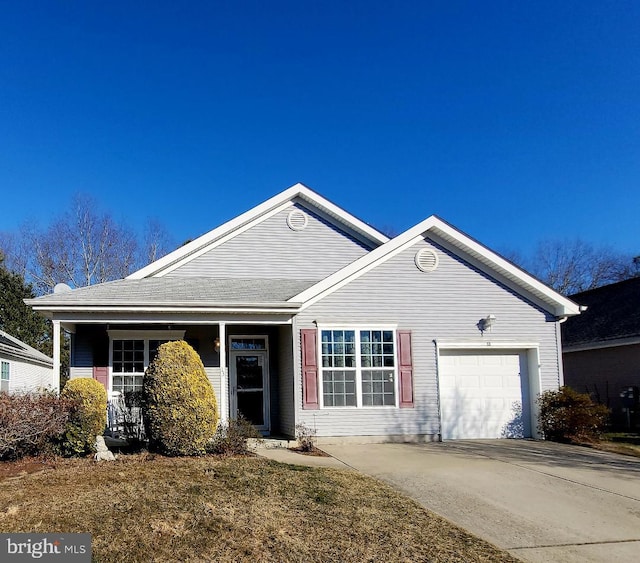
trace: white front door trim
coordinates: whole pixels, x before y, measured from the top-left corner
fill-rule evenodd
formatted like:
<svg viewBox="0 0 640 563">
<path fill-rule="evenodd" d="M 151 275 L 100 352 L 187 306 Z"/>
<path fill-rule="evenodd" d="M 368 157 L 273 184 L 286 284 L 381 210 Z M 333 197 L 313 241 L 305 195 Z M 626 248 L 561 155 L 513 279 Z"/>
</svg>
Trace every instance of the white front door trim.
<svg viewBox="0 0 640 563">
<path fill-rule="evenodd" d="M 228 370 L 229 382 L 229 397 L 230 417 L 233 419 L 237 418 L 238 410 L 238 397 L 236 363 L 236 358 L 244 356 L 259 356 L 262 369 L 263 410 L 264 424 L 255 427 L 267 436 L 270 432 L 270 401 L 269 374 L 268 335 L 229 335 L 229 366 Z M 266 348 L 253 350 L 249 349 L 233 349 L 233 340 L 243 340 L 244 339 L 264 339 Z"/>
</svg>

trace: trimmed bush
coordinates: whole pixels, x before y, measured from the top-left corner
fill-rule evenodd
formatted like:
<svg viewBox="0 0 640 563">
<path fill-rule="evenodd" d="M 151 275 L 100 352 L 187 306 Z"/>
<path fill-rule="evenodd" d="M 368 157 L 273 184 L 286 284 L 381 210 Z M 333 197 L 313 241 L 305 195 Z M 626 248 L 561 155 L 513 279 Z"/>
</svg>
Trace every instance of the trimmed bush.
<svg viewBox="0 0 640 563">
<path fill-rule="evenodd" d="M 183 341 L 171 341 L 160 346 L 156 357 L 145 374 L 143 386 L 143 413 L 150 450 L 173 456 L 188 455 L 203 455 L 206 451 L 206 447 L 215 434 L 218 423 L 218 411 L 216 399 L 213 389 L 206 375 L 201 359 L 192 347 Z"/>
<path fill-rule="evenodd" d="M 30 455 L 38 455 L 51 453 L 53 449 L 53 443 L 60 440 L 75 403 L 50 392 L 34 393 L 14 394 L 0 393 L 0 460 L 16 459 Z"/>
<path fill-rule="evenodd" d="M 91 378 L 76 378 L 68 381 L 62 391 L 61 396 L 74 402 L 75 404 L 65 430 L 60 449 L 64 455 L 74 456 L 86 454 L 95 451 L 95 437 L 103 434 L 107 420 L 107 393 L 102 384 Z"/>
<path fill-rule="evenodd" d="M 539 417 L 539 429 L 546 439 L 554 441 L 579 443 L 597 440 L 603 432 L 608 421 L 609 411 L 605 406 L 593 402 L 589 395 L 579 393 L 568 387 L 562 387 L 557 391 L 546 391 L 537 399 L 540 410 Z"/>
</svg>

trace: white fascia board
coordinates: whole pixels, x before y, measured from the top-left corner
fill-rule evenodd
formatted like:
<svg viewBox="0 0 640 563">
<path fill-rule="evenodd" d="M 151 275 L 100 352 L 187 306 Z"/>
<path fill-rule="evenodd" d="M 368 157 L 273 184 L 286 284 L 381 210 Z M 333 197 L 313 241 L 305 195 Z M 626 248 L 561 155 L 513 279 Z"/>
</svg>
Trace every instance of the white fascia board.
<svg viewBox="0 0 640 563">
<path fill-rule="evenodd" d="M 297 193 L 296 185 L 288 189 L 216 228 L 143 268 L 129 275 L 126 279 L 140 279 L 154 275 L 175 262 L 193 254 L 217 239 L 234 231 L 246 223 L 254 220 L 273 208 L 293 199 Z"/>
<path fill-rule="evenodd" d="M 107 306 L 103 305 L 87 306 L 51 306 L 35 309 L 40 312 L 53 314 L 58 313 L 112 312 L 125 313 L 136 313 L 140 312 L 151 313 L 217 313 L 221 312 L 228 313 L 284 313 L 291 314 L 298 311 L 300 303 L 280 303 L 267 305 L 263 304 L 241 304 L 225 305 L 225 304 L 201 306 L 165 305 Z"/>
<path fill-rule="evenodd" d="M 299 191 L 298 196 L 302 199 L 321 209 L 330 215 L 338 218 L 341 222 L 362 233 L 370 240 L 379 244 L 383 244 L 391 240 L 387 236 L 328 200 L 302 184 L 297 184 L 293 187 L 298 187 Z"/>
<path fill-rule="evenodd" d="M 237 228 L 231 230 L 225 234 L 221 234 L 216 240 L 215 236 L 214 239 L 197 250 L 188 254 L 187 256 L 174 262 L 156 273 L 153 277 L 161 277 L 175 270 L 194 259 L 225 243 L 283 210 L 291 206 L 293 202 L 289 201 L 275 207 L 267 212 Z M 130 275 L 127 279 L 131 279 Z"/>
<path fill-rule="evenodd" d="M 218 239 L 227 235 L 238 234 L 243 231 L 234 232 L 251 222 L 270 212 L 275 213 L 291 204 L 295 198 L 299 197 L 334 215 L 357 231 L 361 231 L 373 241 L 382 244 L 390 240 L 384 235 L 300 183 L 298 183 L 231 220 L 205 234 L 154 262 L 131 274 L 124 279 L 140 279 L 156 275 L 178 262 L 182 263 L 211 248 L 210 244 Z"/>
<path fill-rule="evenodd" d="M 159 312 L 151 313 L 98 313 L 84 314 L 80 313 L 60 314 L 56 318 L 65 320 L 63 322 L 72 323 L 76 325 L 91 324 L 128 325 L 132 324 L 151 325 L 178 324 L 191 325 L 202 325 L 209 326 L 221 323 L 230 324 L 267 324 L 292 325 L 293 314 L 289 311 L 285 313 L 263 314 L 254 312 L 245 314 L 237 314 L 229 313 L 212 315 L 208 313 L 195 314 L 191 313 L 179 313 L 169 312 L 165 315 L 160 316 Z"/>
<path fill-rule="evenodd" d="M 559 317 L 580 314 L 579 306 L 487 248 L 446 223 L 435 216 L 431 216 L 403 233 L 311 287 L 291 298 L 291 301 L 303 302 L 302 310 L 402 251 L 428 236 L 430 231 L 437 236 L 445 235 L 449 239 L 456 240 L 457 248 L 463 253 L 481 256 L 485 265 L 506 278 L 514 280 L 518 287 L 526 293 L 535 294 L 542 294 L 555 315 Z"/>
<path fill-rule="evenodd" d="M 435 218 L 432 216 L 417 225 L 394 238 L 314 285 L 290 299 L 291 302 L 303 302 L 302 310 L 319 299 L 329 294 L 383 262 L 421 239 L 424 232 L 430 228 Z"/>
<path fill-rule="evenodd" d="M 463 252 L 479 255 L 486 260 L 492 268 L 508 278 L 515 279 L 522 288 L 530 292 L 541 294 L 548 299 L 550 303 L 554 304 L 556 316 L 568 316 L 580 314 L 579 305 L 550 288 L 520 268 L 440 219 L 436 218 L 433 228 L 436 235 L 440 232 L 461 244 Z"/>
</svg>

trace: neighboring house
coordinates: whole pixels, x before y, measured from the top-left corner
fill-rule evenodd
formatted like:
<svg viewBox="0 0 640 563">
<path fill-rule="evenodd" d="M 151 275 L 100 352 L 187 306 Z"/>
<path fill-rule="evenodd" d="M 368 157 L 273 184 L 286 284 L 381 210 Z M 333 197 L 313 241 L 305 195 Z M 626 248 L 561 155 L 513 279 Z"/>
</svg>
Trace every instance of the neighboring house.
<svg viewBox="0 0 640 563">
<path fill-rule="evenodd" d="M 435 215 L 391 239 L 299 183 L 263 203 L 122 280 L 36 298 L 27 303 L 53 320 L 55 332 L 62 327 L 72 333 L 71 377 L 95 377 L 111 392 L 140 390 L 144 372 L 161 342 L 183 338 L 199 352 L 218 399 L 223 420 L 242 413 L 265 433 L 294 436 L 296 424 L 303 423 L 317 430 L 318 436 L 378 440 L 477 438 L 536 435 L 535 398 L 541 390 L 556 389 L 562 381 L 559 320 L 579 313 L 578 306 Z"/>
<path fill-rule="evenodd" d="M 634 278 L 573 295 L 571 299 L 588 308 L 578 317 L 572 318 L 562 325 L 565 383 L 580 392 L 591 394 L 595 399 L 611 408 L 613 421 L 617 424 L 626 424 L 627 420 L 621 393 L 631 387 L 640 387 L 640 278 Z"/>
<path fill-rule="evenodd" d="M 53 360 L 49 357 L 0 329 L 0 391 L 6 392 L 31 391 L 36 391 L 44 389 L 56 389 L 57 385 L 54 380 Z"/>
</svg>

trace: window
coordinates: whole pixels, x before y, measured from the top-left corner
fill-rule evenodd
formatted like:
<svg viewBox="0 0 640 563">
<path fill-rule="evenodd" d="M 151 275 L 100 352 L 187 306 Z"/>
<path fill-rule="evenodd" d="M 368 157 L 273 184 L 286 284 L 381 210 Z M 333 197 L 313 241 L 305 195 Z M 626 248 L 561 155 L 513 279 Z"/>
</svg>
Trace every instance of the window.
<svg viewBox="0 0 640 563">
<path fill-rule="evenodd" d="M 231 345 L 230 343 L 231 350 L 246 350 L 250 351 L 257 350 L 266 350 L 266 338 L 262 337 L 256 338 L 243 337 L 237 338 L 233 337 L 235 338 L 231 338 Z"/>
<path fill-rule="evenodd" d="M 322 393 L 323 407 L 361 407 L 396 406 L 395 376 L 396 372 L 395 347 L 395 330 L 372 329 L 362 330 L 348 330 L 320 330 Z"/>
<path fill-rule="evenodd" d="M 171 340 L 176 340 L 184 337 L 184 331 L 158 331 L 151 333 L 134 333 L 130 331 L 120 331 L 114 330 L 109 333 L 112 340 L 111 351 L 111 366 L 112 370 L 111 391 L 126 393 L 142 390 L 144 372 L 155 357 L 160 345 Z"/>
<path fill-rule="evenodd" d="M 5 381 L 9 381 L 10 377 L 10 366 L 9 362 L 5 361 L 1 361 L 0 374 L 0 380 Z"/>
<path fill-rule="evenodd" d="M 145 360 L 145 350 L 147 341 L 132 339 L 130 340 L 114 340 L 112 350 L 112 370 L 113 374 L 112 385 L 112 391 L 118 391 L 124 393 L 142 390 L 143 378 L 145 370 L 148 364 Z"/>
</svg>

